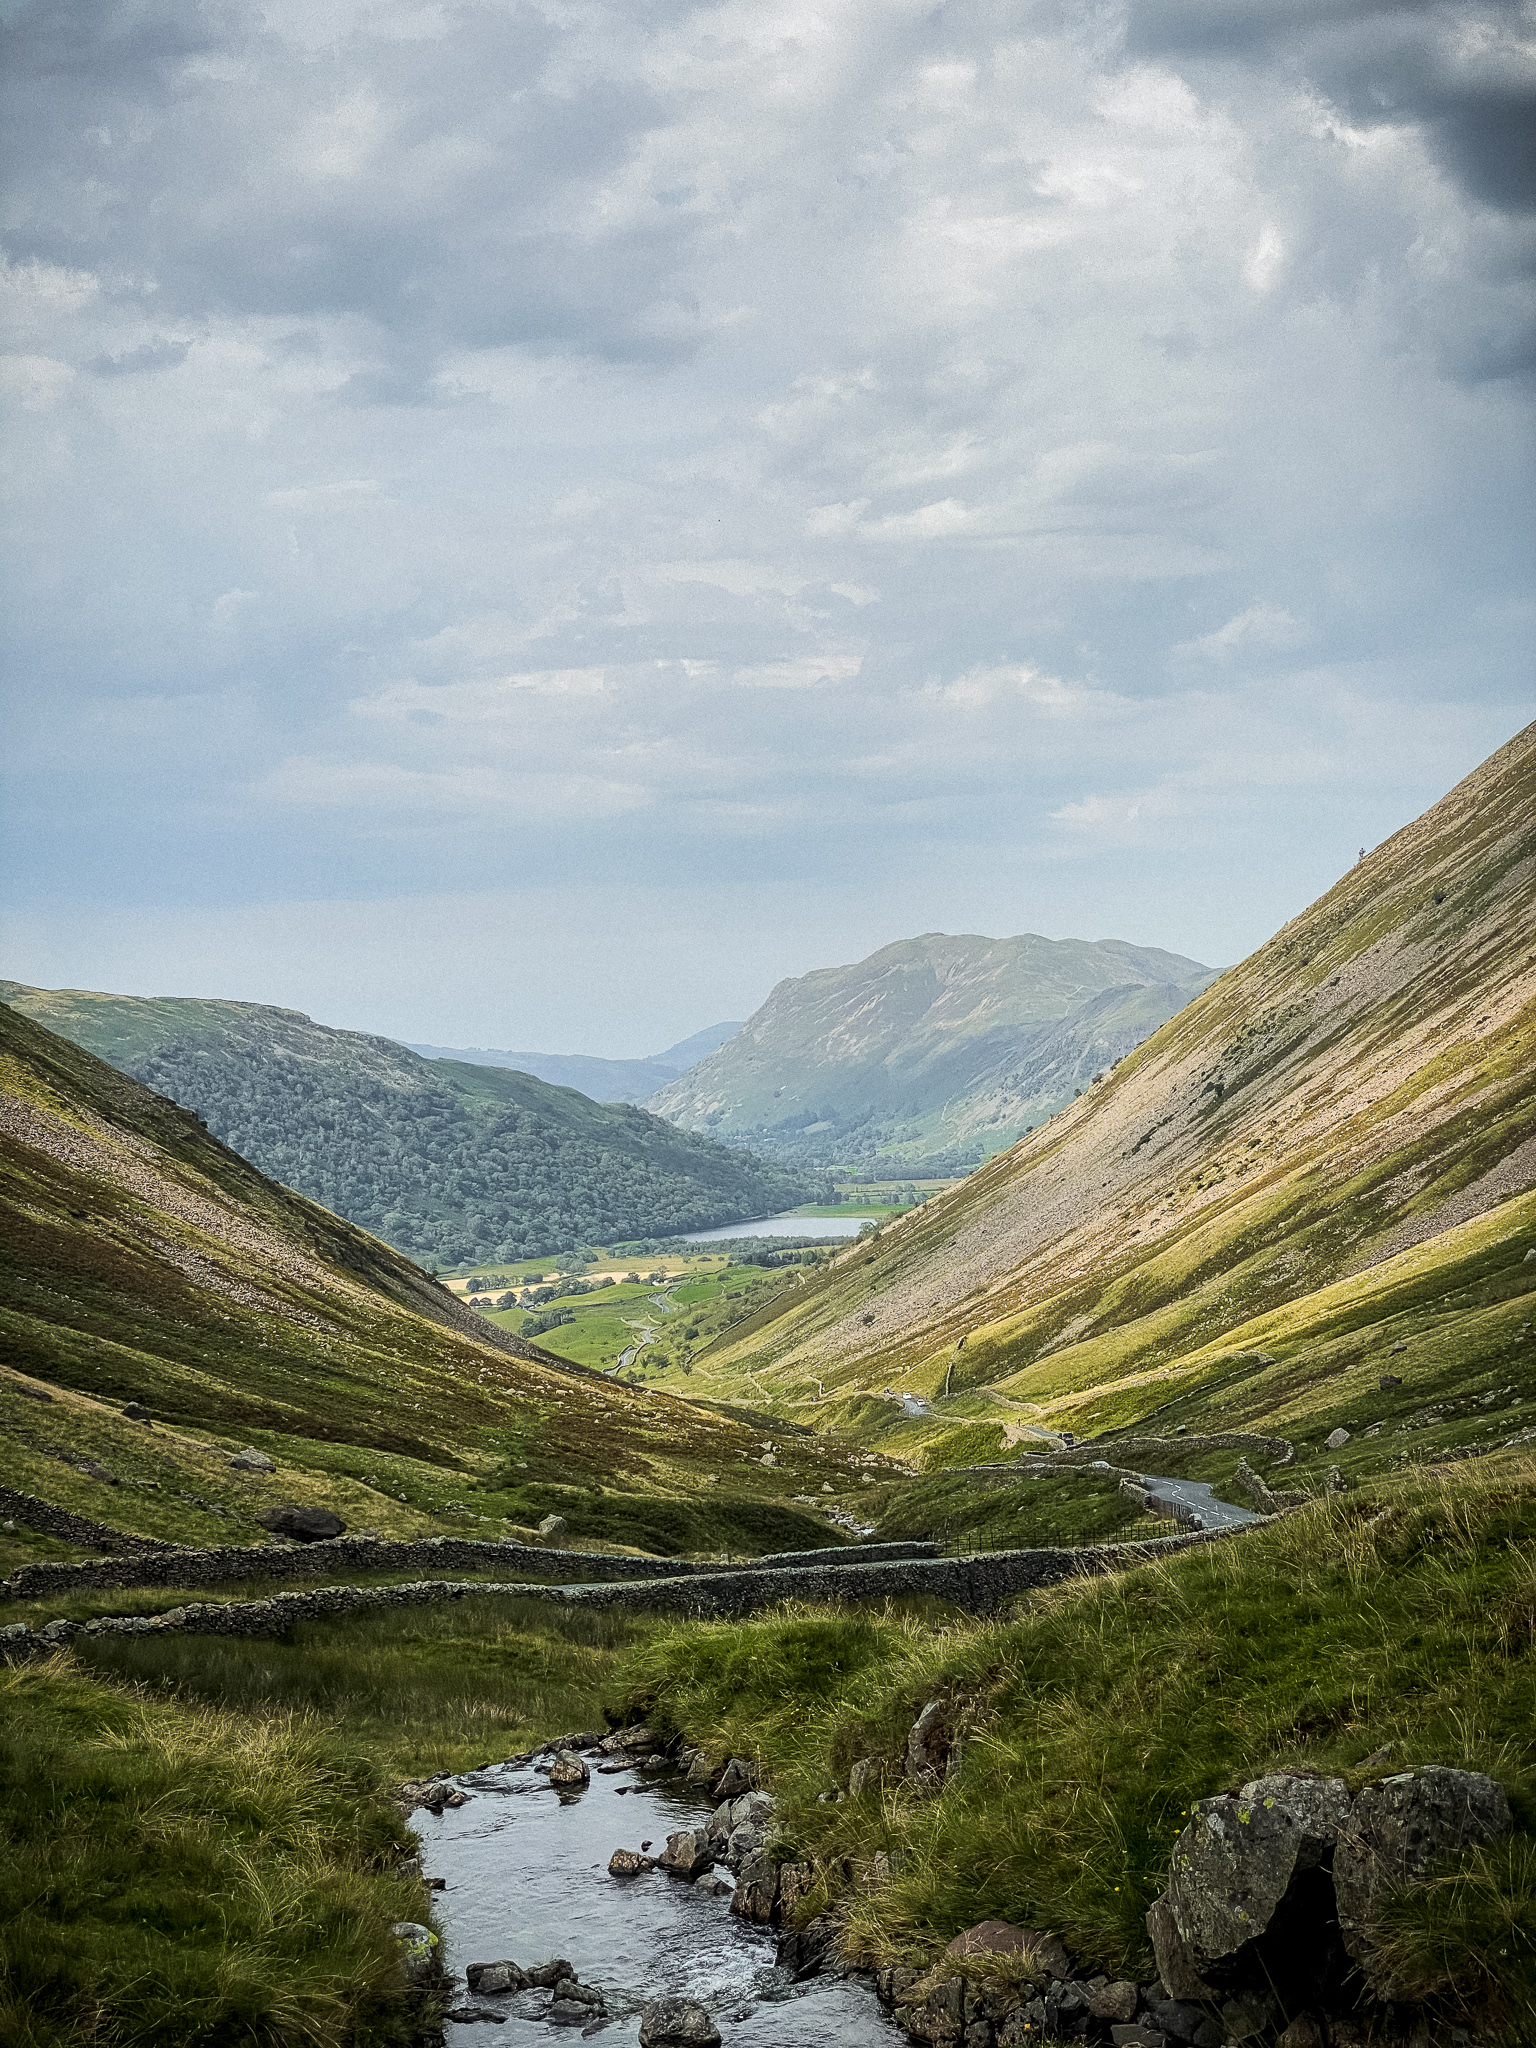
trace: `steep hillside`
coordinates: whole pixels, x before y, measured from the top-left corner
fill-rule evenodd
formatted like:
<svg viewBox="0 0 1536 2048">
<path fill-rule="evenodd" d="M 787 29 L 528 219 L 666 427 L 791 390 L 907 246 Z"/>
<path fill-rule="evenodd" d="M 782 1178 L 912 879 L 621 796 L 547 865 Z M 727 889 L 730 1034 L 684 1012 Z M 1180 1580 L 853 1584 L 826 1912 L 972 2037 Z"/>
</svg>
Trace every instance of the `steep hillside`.
<svg viewBox="0 0 1536 2048">
<path fill-rule="evenodd" d="M 954 1190 L 837 1259 L 790 1312 L 694 1362 L 717 1385 L 749 1370 L 758 1396 L 821 1404 L 894 1382 L 1000 1418 L 1048 1414 L 1067 1428 L 1126 1426 L 1181 1388 L 1243 1380 L 1249 1416 L 1276 1405 L 1291 1356 L 1308 1350 L 1316 1368 L 1296 1412 L 1320 1412 L 1319 1388 L 1367 1359 L 1329 1346 L 1374 1317 L 1413 1353 L 1416 1317 L 1438 1303 L 1501 1356 L 1531 1357 L 1517 1301 L 1536 1281 L 1526 1253 L 1536 1222 L 1536 848 L 1536 725 L 1522 732 L 1424 816 L 1386 842 L 1253 956 L 1228 972 L 1058 1116 Z M 1273 1381 L 1243 1348 L 1283 1368 Z M 1494 1318 L 1482 1340 L 1473 1328 L 1483 1307 Z"/>
<path fill-rule="evenodd" d="M 454 1263 L 550 1253 L 734 1222 L 819 1197 L 823 1183 L 728 1149 L 634 1107 L 606 1105 L 514 1070 L 424 1059 L 389 1039 L 317 1025 L 299 1012 L 246 1003 L 40 990 L 0 981 L 0 999 L 193 1111 L 221 1138 L 267 1173 L 421 1260 Z"/>
<path fill-rule="evenodd" d="M 898 1171 L 968 1165 L 1000 1149 L 1065 1103 L 1101 1069 L 1146 1037 L 1210 979 L 1210 971 L 1183 957 L 1119 942 L 1052 941 L 1029 934 L 1002 940 L 929 934 L 883 948 L 862 962 L 780 982 L 754 1016 L 720 1049 L 649 1098 L 647 1106 L 680 1123 L 788 1162 L 847 1161 Z"/>
<path fill-rule="evenodd" d="M 779 1502 L 808 1486 L 814 1446 L 774 1470 L 760 1467 L 752 1429 L 678 1401 L 612 1385 L 490 1326 L 393 1250 L 260 1174 L 180 1108 L 0 1005 L 0 1213 L 7 1249 L 0 1290 L 0 1478 L 13 1487 L 133 1532 L 203 1541 L 257 1540 L 256 1511 L 277 1501 L 326 1500 L 350 1522 L 400 1534 L 491 1516 L 536 1521 L 562 1488 L 621 1527 L 628 1499 L 695 1496 L 706 1464 L 721 1482 L 710 1498 L 719 1535 L 763 1526 L 768 1542 L 828 1541 L 824 1525 Z M 272 1478 L 232 1471 L 230 1450 L 250 1442 L 278 1461 Z M 150 1410 L 152 1429 L 121 1412 L 130 1400 Z"/>
<path fill-rule="evenodd" d="M 718 1047 L 741 1027 L 738 1021 L 712 1025 L 660 1053 L 628 1060 L 569 1054 L 523 1053 L 492 1048 L 456 1048 L 411 1042 L 410 1049 L 424 1057 L 511 1068 L 562 1087 L 573 1088 L 599 1102 L 640 1102 Z"/>
</svg>

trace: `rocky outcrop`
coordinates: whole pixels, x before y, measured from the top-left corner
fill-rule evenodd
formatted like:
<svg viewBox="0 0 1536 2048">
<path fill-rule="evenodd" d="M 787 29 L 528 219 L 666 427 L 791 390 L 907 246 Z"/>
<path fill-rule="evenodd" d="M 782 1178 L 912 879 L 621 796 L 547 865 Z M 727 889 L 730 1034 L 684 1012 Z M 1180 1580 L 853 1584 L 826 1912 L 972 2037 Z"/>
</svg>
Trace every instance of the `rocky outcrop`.
<svg viewBox="0 0 1536 2048">
<path fill-rule="evenodd" d="M 266 1454 L 253 1447 L 245 1446 L 231 1456 L 228 1461 L 229 1469 L 246 1474 L 270 1474 L 277 1470 L 276 1462 Z"/>
<path fill-rule="evenodd" d="M 1211 2003 L 1224 1995 L 1277 1996 L 1289 2013 L 1336 2010 L 1347 1998 L 1352 1966 L 1375 1997 L 1390 2000 L 1395 1990 L 1375 1948 L 1375 1919 L 1385 1898 L 1475 1844 L 1495 1838 L 1511 1825 L 1503 1788 L 1482 1774 L 1431 1765 L 1369 1785 L 1352 1799 L 1343 1780 L 1280 1774 L 1250 1781 L 1238 1793 L 1200 1801 L 1174 1848 L 1167 1888 L 1146 1917 L 1162 1984 L 1175 1999 Z"/>
<path fill-rule="evenodd" d="M 258 1513 L 255 1518 L 258 1524 L 273 1533 L 305 1544 L 340 1537 L 345 1531 L 345 1522 L 331 1510 L 316 1505 L 284 1504 Z"/>
<path fill-rule="evenodd" d="M 770 1795 L 752 1790 L 724 1800 L 710 1817 L 705 1833 L 715 1860 L 738 1872 L 749 1859 L 761 1855 L 765 1849 L 774 1803 Z"/>
<path fill-rule="evenodd" d="M 1333 1859 L 1333 1880 L 1343 1946 L 1377 1996 L 1386 2000 L 1398 1994 L 1373 1942 L 1374 1923 L 1385 1899 L 1471 1847 L 1494 1839 L 1510 1830 L 1511 1814 L 1503 1787 L 1484 1774 L 1429 1765 L 1384 1779 L 1362 1790 L 1338 1836 Z"/>
<path fill-rule="evenodd" d="M 802 1900 L 811 1890 L 815 1880 L 814 1868 L 809 1862 L 775 1861 L 764 1851 L 747 1857 L 741 1867 L 730 1911 L 737 1916 L 766 1926 L 781 1927 L 791 1923 Z"/>
</svg>

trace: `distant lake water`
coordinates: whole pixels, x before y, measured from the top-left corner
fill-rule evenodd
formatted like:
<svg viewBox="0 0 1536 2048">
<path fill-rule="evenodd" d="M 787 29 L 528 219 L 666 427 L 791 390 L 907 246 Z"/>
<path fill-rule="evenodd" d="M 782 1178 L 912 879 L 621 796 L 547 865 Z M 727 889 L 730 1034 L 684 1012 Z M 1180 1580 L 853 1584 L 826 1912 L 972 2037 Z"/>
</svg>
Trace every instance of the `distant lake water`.
<svg viewBox="0 0 1536 2048">
<path fill-rule="evenodd" d="M 685 1241 L 699 1243 L 746 1237 L 776 1238 L 781 1237 L 834 1238 L 856 1237 L 863 1223 L 874 1219 L 862 1217 L 821 1217 L 784 1214 L 777 1216 L 722 1226 L 686 1235 Z"/>
</svg>

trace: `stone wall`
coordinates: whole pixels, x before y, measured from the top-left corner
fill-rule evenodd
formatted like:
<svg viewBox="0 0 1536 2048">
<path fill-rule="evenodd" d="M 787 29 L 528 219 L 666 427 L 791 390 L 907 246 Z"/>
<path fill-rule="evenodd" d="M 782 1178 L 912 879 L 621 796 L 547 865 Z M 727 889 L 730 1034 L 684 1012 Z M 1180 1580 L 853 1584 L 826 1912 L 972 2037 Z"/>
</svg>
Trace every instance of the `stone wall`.
<svg viewBox="0 0 1536 2048">
<path fill-rule="evenodd" d="M 51 1536 L 93 1548 L 139 1552 L 160 1552 L 175 1549 L 158 1539 L 129 1534 L 0 1484 L 0 1515 Z"/>
<path fill-rule="evenodd" d="M 253 1602 L 195 1603 L 156 1617 L 112 1617 L 81 1624 L 60 1620 L 35 1633 L 22 1622 L 0 1630 L 0 1659 L 16 1661 L 45 1652 L 79 1634 L 151 1637 L 169 1633 L 263 1636 L 282 1634 L 299 1621 L 355 1610 L 440 1602 L 472 1597 L 540 1599 L 578 1605 L 616 1605 L 705 1617 L 742 1617 L 793 1599 L 849 1602 L 917 1594 L 945 1599 L 972 1613 L 987 1614 L 1012 1595 L 1081 1575 L 1096 1575 L 1148 1562 L 1237 1532 L 1207 1532 L 1090 1548 L 1004 1551 L 968 1558 L 924 1557 L 878 1562 L 802 1565 L 762 1563 L 640 1583 L 561 1586 L 507 1582 L 424 1581 L 385 1587 L 338 1586 L 275 1595 Z"/>
<path fill-rule="evenodd" d="M 35 1599 L 99 1588 L 210 1586 L 250 1577 L 290 1578 L 343 1577 L 358 1572 L 495 1570 L 563 1579 L 661 1579 L 763 1568 L 796 1570 L 836 1561 L 883 1561 L 934 1556 L 937 1544 L 922 1542 L 838 1546 L 814 1551 L 785 1553 L 733 1565 L 549 1549 L 517 1542 L 448 1537 L 401 1540 L 343 1537 L 297 1547 L 277 1544 L 194 1549 L 160 1545 L 150 1554 L 77 1564 L 45 1562 L 23 1565 L 0 1585 L 2 1597 Z M 76 1525 L 83 1520 L 21 1495 L 10 1497 Z M 102 1539 L 59 1527 L 48 1532 L 96 1543 Z M 36 1516 L 6 1509 L 36 1528 L 48 1526 Z"/>
</svg>

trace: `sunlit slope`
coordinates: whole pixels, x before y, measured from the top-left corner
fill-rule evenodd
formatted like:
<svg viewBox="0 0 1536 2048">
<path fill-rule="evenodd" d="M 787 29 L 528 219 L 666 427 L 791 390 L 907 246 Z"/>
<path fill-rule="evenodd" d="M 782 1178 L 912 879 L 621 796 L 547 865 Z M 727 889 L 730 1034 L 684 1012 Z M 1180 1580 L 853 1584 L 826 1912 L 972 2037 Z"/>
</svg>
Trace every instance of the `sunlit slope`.
<svg viewBox="0 0 1536 2048">
<path fill-rule="evenodd" d="M 749 1369 L 761 1393 L 800 1401 L 894 1383 L 954 1394 L 1005 1380 L 1024 1399 L 1038 1386 L 1054 1394 L 1158 1369 L 1285 1305 L 1485 1214 L 1536 1183 L 1536 973 L 1536 725 L 1519 734 L 1431 810 L 1378 849 L 1255 954 L 1220 979 L 1060 1115 L 943 1198 L 840 1257 L 788 1312 L 695 1363 L 715 1382 Z"/>
<path fill-rule="evenodd" d="M 342 1513 L 380 1527 L 410 1526 L 474 1485 L 500 1488 L 480 1511 L 515 1515 L 536 1483 L 689 1492 L 706 1463 L 755 1500 L 805 1487 L 807 1475 L 762 1471 L 752 1431 L 667 1397 L 614 1387 L 489 1326 L 393 1250 L 261 1175 L 199 1126 L 194 1116 L 0 1005 L 0 1219 L 8 1252 L 0 1276 L 0 1480 L 126 1528 L 201 1538 L 255 1538 L 259 1483 L 235 1480 L 205 1444 L 253 1442 L 280 1460 L 280 1499 L 345 1496 Z M 150 1433 L 119 1414 L 129 1399 L 145 1404 L 160 1426 Z M 82 1455 L 105 1461 L 120 1483 L 100 1482 L 78 1468 Z M 54 1395 L 46 1404 L 27 1395 L 26 1383 Z M 368 1483 L 347 1493 L 339 1474 Z"/>
</svg>

